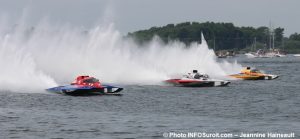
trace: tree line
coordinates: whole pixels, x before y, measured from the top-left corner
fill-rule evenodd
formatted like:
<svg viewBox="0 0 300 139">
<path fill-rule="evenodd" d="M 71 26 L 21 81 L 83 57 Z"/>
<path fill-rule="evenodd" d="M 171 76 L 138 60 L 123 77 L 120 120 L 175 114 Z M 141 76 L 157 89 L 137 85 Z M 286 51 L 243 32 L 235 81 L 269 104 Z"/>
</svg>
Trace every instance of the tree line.
<svg viewBox="0 0 300 139">
<path fill-rule="evenodd" d="M 187 46 L 192 42 L 201 42 L 201 33 L 203 33 L 207 41 L 210 48 L 217 50 L 224 50 L 249 51 L 254 49 L 254 43 L 256 49 L 268 49 L 272 44 L 274 39 L 274 44 L 275 48 L 283 50 L 289 53 L 300 53 L 300 34 L 294 33 L 288 37 L 284 37 L 284 28 L 279 27 L 272 29 L 266 26 L 262 26 L 257 28 L 251 27 L 238 27 L 231 23 L 221 23 L 207 22 L 203 23 L 195 22 L 184 22 L 182 23 L 174 24 L 170 24 L 160 27 L 153 27 L 149 29 L 143 30 L 138 31 L 130 33 L 126 36 L 133 37 L 138 43 L 145 43 L 150 41 L 156 35 L 160 37 L 165 43 L 170 42 L 168 41 L 178 40 L 187 44 Z"/>
</svg>

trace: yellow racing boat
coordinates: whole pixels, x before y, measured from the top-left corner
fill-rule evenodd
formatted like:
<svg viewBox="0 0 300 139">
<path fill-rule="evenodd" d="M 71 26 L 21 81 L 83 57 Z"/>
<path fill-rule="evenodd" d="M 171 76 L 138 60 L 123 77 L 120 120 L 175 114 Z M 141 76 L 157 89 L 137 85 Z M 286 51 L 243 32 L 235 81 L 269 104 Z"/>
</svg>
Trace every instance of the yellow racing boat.
<svg viewBox="0 0 300 139">
<path fill-rule="evenodd" d="M 278 75 L 267 74 L 263 73 L 260 71 L 256 69 L 252 69 L 249 67 L 246 68 L 241 71 L 241 73 L 237 74 L 229 75 L 232 77 L 245 80 L 270 80 L 275 79 L 279 77 Z"/>
</svg>

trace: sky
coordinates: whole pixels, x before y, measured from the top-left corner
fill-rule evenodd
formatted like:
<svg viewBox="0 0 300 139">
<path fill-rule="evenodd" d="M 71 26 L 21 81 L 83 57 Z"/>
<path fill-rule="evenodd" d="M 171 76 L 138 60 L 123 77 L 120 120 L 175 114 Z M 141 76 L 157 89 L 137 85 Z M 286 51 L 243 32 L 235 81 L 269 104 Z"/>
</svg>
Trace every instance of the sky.
<svg viewBox="0 0 300 139">
<path fill-rule="evenodd" d="M 154 26 L 163 26 L 167 24 L 185 22 L 189 21 L 204 22 L 210 21 L 217 22 L 230 22 L 237 26 L 251 26 L 255 27 L 264 26 L 269 26 L 270 21 L 274 27 L 281 27 L 285 28 L 285 36 L 289 36 L 291 34 L 296 32 L 300 33 L 300 0 L 0 0 L 0 16 L 5 16 L 16 21 L 25 14 L 28 23 L 33 25 L 45 18 L 54 23 L 65 23 L 77 26 L 89 28 L 101 23 L 114 23 L 116 28 L 123 34 L 143 29 L 147 29 Z"/>
</svg>

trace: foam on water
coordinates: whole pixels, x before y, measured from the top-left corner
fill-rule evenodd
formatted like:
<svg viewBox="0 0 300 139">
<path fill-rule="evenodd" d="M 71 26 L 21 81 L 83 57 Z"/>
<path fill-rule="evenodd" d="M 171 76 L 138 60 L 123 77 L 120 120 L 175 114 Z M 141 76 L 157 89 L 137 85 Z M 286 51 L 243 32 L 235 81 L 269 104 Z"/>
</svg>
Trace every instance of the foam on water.
<svg viewBox="0 0 300 139">
<path fill-rule="evenodd" d="M 90 29 L 84 29 L 68 25 L 52 24 L 46 21 L 41 22 L 33 28 L 21 22 L 20 24 L 16 25 L 7 24 L 5 19 L 0 22 L 0 84 L 2 90 L 10 90 L 14 91 L 25 90 L 30 91 L 54 86 L 58 84 L 71 82 L 77 75 L 89 75 L 97 77 L 104 82 L 128 84 L 157 84 L 164 80 L 176 75 L 187 73 L 194 69 L 198 69 L 202 73 L 206 73 L 214 77 L 223 77 L 230 73 L 238 72 L 241 67 L 236 63 L 227 63 L 229 62 L 218 63 L 213 50 L 208 49 L 207 42 L 203 39 L 201 44 L 197 43 L 193 43 L 188 47 L 179 41 L 175 41 L 165 44 L 156 36 L 150 43 L 140 46 L 130 38 L 124 38 L 119 31 L 114 28 L 113 24 L 96 26 Z"/>
</svg>

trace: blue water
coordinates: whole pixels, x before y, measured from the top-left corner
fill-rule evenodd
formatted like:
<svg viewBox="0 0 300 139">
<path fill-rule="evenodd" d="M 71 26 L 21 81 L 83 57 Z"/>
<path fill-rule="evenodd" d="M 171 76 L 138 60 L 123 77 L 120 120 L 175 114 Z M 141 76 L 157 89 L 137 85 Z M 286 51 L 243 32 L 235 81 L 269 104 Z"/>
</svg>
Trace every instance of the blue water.
<svg viewBox="0 0 300 139">
<path fill-rule="evenodd" d="M 163 138 L 163 132 L 206 132 L 233 133 L 238 134 L 242 132 L 259 133 L 273 132 L 286 133 L 294 132 L 298 139 L 300 136 L 300 62 L 300 58 L 290 56 L 285 58 L 253 59 L 249 59 L 242 57 L 232 58 L 227 60 L 232 61 L 236 60 L 244 66 L 253 66 L 269 73 L 280 75 L 279 79 L 267 81 L 234 81 L 227 87 L 203 88 L 185 88 L 165 86 L 125 86 L 124 96 L 103 96 L 75 97 L 56 94 L 50 94 L 45 92 L 37 93 L 23 92 L 25 93 L 0 92 L 0 138 L 18 138 L 22 139 L 41 138 L 91 139 L 130 138 Z"/>
</svg>

